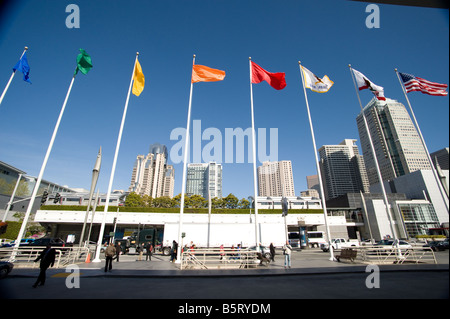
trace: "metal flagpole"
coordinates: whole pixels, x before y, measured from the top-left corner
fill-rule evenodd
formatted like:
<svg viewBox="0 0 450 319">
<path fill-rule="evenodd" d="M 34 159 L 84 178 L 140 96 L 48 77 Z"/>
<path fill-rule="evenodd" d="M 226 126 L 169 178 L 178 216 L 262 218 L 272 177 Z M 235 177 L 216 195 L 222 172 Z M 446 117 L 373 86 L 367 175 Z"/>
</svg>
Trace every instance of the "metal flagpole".
<svg viewBox="0 0 450 319">
<path fill-rule="evenodd" d="M 16 70 L 13 70 L 13 71 L 9 80 L 0 98 L 0 106 L 6 93 L 14 77 Z M 20 61 L 25 53 L 28 49 L 29 48 L 25 46 L 24 50 L 19 60 Z"/>
<path fill-rule="evenodd" d="M 112 187 L 114 176 L 117 159 L 121 141 L 123 129 L 127 111 L 130 95 L 132 88 L 136 64 L 139 54 L 137 51 L 134 65 L 127 96 L 120 128 L 116 146 L 115 154 L 112 167 L 106 199 L 103 216 L 103 218 L 99 234 L 96 250 L 95 259 L 91 262 L 100 262 L 100 253 L 105 226 L 106 220 L 106 216 L 108 211 L 109 203 Z"/>
<path fill-rule="evenodd" d="M 448 198 L 445 194 L 445 192 L 439 178 L 431 158 L 424 139 L 417 121 L 412 108 L 410 102 L 403 84 L 398 73 L 398 69 L 395 69 L 396 74 L 403 91 L 415 123 L 416 128 L 419 134 L 422 144 L 424 148 L 431 167 L 431 169 L 438 185 L 442 197 L 447 210 L 448 213 L 449 211 L 448 202 Z"/>
<path fill-rule="evenodd" d="M 255 241 L 256 249 L 258 250 L 260 239 L 259 241 L 258 222 L 257 223 L 258 216 L 258 209 L 257 200 L 258 196 L 257 189 L 257 171 L 256 164 L 257 166 L 256 159 L 256 134 L 254 122 L 254 112 L 253 101 L 252 78 L 252 72 L 251 57 L 249 57 L 250 77 L 250 87 L 251 109 L 252 132 L 252 146 L 253 158 L 254 192 L 254 201 L 255 205 L 254 209 L 255 215 Z"/>
<path fill-rule="evenodd" d="M 5 222 L 7 217 L 7 215 L 13 203 L 14 198 L 21 179 L 22 178 L 22 174 L 19 174 L 16 184 L 11 196 L 10 200 L 7 204 L 7 206 L 4 215 L 2 219 L 2 222 Z"/>
<path fill-rule="evenodd" d="M 306 104 L 310 127 L 312 138 L 314 153 L 316 162 L 316 166 L 318 177 L 320 187 L 323 211 L 326 229 L 328 240 L 330 255 L 330 261 L 335 261 L 334 253 L 331 241 L 331 237 L 329 227 L 327 215 L 327 210 L 323 185 L 318 157 L 317 153 L 317 149 L 315 140 L 313 126 L 310 113 L 309 105 L 308 101 L 307 96 L 301 64 L 300 60 L 298 63 L 299 65 L 300 74 L 302 79 L 303 89 L 305 97 Z"/>
<path fill-rule="evenodd" d="M 212 210 L 211 203 L 212 205 L 211 193 L 209 184 L 210 182 L 210 174 L 208 174 L 208 223 L 207 242 L 207 248 L 210 248 L 210 237 L 211 219 L 211 208 Z"/>
<path fill-rule="evenodd" d="M 387 216 L 390 224 L 390 228 L 394 239 L 398 246 L 396 233 L 394 232 L 393 223 L 390 212 L 389 204 L 386 193 L 382 177 L 379 166 L 378 161 L 374 147 L 369 129 L 365 115 L 360 98 L 356 83 L 354 78 L 353 69 L 349 63 L 349 67 L 352 78 L 359 103 L 361 109 L 361 113 L 363 117 L 365 126 L 369 140 L 374 160 L 383 196 L 385 204 Z"/>
<path fill-rule="evenodd" d="M 181 245 L 182 237 L 182 223 L 184 211 L 184 203 L 187 173 L 187 165 L 189 150 L 189 139 L 191 111 L 192 102 L 193 84 L 191 76 L 191 81 L 189 101 L 188 109 L 187 124 L 186 132 L 185 137 L 184 156 L 183 167 L 182 188 L 180 206 L 179 224 L 178 235 L 178 241 L 177 258 L 176 263 L 181 263 L 181 257 L 182 243 Z M 193 55 L 193 67 L 195 64 L 195 55 Z"/>
<path fill-rule="evenodd" d="M 37 179 L 26 211 L 25 216 L 20 229 L 18 236 L 16 240 L 15 246 L 11 256 L 11 260 L 14 261 L 22 238 L 25 232 L 26 227 L 33 205 L 44 173 L 49 156 L 51 152 L 56 135 L 64 112 L 75 78 L 75 75 L 73 75 L 70 85 L 63 104 L 49 144 L 44 160 L 42 164 L 40 172 Z"/>
</svg>

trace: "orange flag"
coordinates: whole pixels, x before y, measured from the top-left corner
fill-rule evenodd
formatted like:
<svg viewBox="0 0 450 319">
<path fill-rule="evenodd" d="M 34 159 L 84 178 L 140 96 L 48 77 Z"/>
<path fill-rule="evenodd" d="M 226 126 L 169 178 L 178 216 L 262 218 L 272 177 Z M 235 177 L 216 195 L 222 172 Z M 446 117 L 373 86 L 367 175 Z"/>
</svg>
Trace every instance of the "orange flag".
<svg viewBox="0 0 450 319">
<path fill-rule="evenodd" d="M 205 82 L 222 81 L 225 77 L 225 71 L 210 68 L 206 66 L 200 65 L 193 65 L 191 82 L 194 83 L 201 82 Z"/>
</svg>

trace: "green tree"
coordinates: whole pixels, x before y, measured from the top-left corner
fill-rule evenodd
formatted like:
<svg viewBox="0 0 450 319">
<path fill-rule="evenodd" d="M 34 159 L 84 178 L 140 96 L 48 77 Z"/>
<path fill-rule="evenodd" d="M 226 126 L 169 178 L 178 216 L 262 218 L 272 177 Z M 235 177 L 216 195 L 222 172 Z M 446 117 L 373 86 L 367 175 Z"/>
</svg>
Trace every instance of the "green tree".
<svg viewBox="0 0 450 319">
<path fill-rule="evenodd" d="M 237 197 L 231 193 L 226 197 L 224 199 L 223 197 L 224 203 L 225 208 L 230 209 L 236 209 L 238 206 L 239 201 Z"/>
<path fill-rule="evenodd" d="M 205 198 L 199 195 L 194 195 L 190 196 L 190 207 L 195 208 L 200 208 L 207 207 L 208 202 L 205 199 Z"/>
<path fill-rule="evenodd" d="M 144 207 L 145 205 L 143 200 L 141 196 L 138 194 L 134 192 L 131 192 L 131 193 L 127 195 L 125 202 L 125 207 Z"/>
<path fill-rule="evenodd" d="M 154 207 L 152 206 L 153 200 L 154 199 L 150 196 L 146 194 L 142 196 L 141 195 L 142 201 L 144 203 L 142 203 L 144 207 Z"/>
<path fill-rule="evenodd" d="M 224 208 L 224 202 L 222 198 L 215 197 L 211 199 L 211 208 L 213 209 L 217 209 Z"/>
<path fill-rule="evenodd" d="M 173 197 L 172 200 L 172 207 L 180 207 L 181 199 L 181 193 L 179 193 L 179 194 Z M 184 207 L 190 207 L 191 203 L 190 201 L 190 197 L 189 196 L 185 194 L 184 203 L 185 203 Z"/>
<path fill-rule="evenodd" d="M 242 198 L 239 202 L 239 208 L 244 209 L 249 209 L 250 207 L 250 203 L 246 198 Z"/>
<path fill-rule="evenodd" d="M 166 196 L 167 197 L 158 197 L 153 199 L 153 207 L 160 208 L 168 208 L 172 207 L 172 200 L 171 198 Z"/>
</svg>

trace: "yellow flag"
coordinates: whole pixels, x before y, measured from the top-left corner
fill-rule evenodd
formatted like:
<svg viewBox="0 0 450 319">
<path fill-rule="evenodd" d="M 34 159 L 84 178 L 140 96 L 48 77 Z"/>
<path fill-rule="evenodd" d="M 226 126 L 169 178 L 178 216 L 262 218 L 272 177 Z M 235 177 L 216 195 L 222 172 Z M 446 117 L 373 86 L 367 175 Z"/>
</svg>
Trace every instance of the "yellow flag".
<svg viewBox="0 0 450 319">
<path fill-rule="evenodd" d="M 143 90 L 145 85 L 145 78 L 140 64 L 138 60 L 136 60 L 136 63 L 134 73 L 133 82 L 132 93 L 137 96 L 139 96 Z"/>
</svg>

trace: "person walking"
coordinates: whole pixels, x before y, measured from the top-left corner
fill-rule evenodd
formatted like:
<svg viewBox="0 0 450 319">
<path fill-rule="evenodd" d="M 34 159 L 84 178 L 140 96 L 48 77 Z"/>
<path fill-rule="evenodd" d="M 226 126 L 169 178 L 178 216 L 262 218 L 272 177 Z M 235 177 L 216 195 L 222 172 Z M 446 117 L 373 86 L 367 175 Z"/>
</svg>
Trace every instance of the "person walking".
<svg viewBox="0 0 450 319">
<path fill-rule="evenodd" d="M 110 273 L 112 269 L 112 262 L 113 258 L 116 254 L 116 249 L 111 242 L 105 250 L 105 271 L 106 273 L 109 269 Z"/>
<path fill-rule="evenodd" d="M 146 248 L 146 261 L 150 260 L 151 262 L 151 258 L 153 251 L 153 246 L 150 241 L 149 243 L 148 241 Z"/>
<path fill-rule="evenodd" d="M 270 251 L 271 259 L 272 262 L 276 261 L 274 259 L 275 253 L 275 249 L 273 245 L 273 243 L 271 243 L 269 247 Z"/>
<path fill-rule="evenodd" d="M 139 255 L 138 257 L 138 261 L 142 261 L 142 259 L 144 251 L 144 243 L 141 243 L 138 247 L 139 252 L 138 250 Z"/>
<path fill-rule="evenodd" d="M 221 244 L 220 249 L 220 260 L 222 263 L 225 262 L 225 255 L 224 248 L 223 244 Z"/>
<path fill-rule="evenodd" d="M 173 242 L 171 252 L 171 257 L 170 261 L 173 262 L 177 259 L 177 256 L 178 244 L 174 239 Z"/>
<path fill-rule="evenodd" d="M 51 248 L 51 246 L 49 243 L 46 247 L 34 261 L 35 262 L 39 261 L 40 259 L 40 273 L 35 284 L 31 287 L 35 288 L 39 285 L 42 286 L 45 284 L 46 278 L 46 271 L 50 266 L 53 267 L 54 265 L 56 252 L 54 248 Z"/>
<path fill-rule="evenodd" d="M 291 268 L 291 256 L 292 248 L 288 241 L 286 241 L 286 243 L 283 247 L 283 252 L 285 256 L 285 261 L 284 268 L 288 268 L 287 267 Z"/>
<path fill-rule="evenodd" d="M 122 243 L 118 242 L 116 244 L 115 250 L 116 248 L 116 262 L 119 262 L 119 257 L 122 251 L 121 250 L 121 244 Z"/>
</svg>

